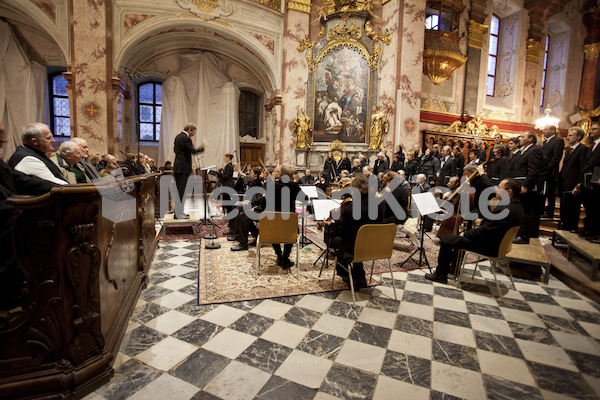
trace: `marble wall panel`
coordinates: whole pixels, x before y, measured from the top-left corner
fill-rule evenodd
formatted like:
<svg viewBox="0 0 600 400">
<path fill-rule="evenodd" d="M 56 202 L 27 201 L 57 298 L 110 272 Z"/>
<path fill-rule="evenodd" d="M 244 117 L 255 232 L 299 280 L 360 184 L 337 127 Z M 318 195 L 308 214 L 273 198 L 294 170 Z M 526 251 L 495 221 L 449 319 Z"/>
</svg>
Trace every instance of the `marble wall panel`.
<svg viewBox="0 0 600 400">
<path fill-rule="evenodd" d="M 72 5 L 72 19 L 73 53 L 71 61 L 71 71 L 73 75 L 73 98 L 71 102 L 71 115 L 75 117 L 72 121 L 77 136 L 82 137 L 88 141 L 90 152 L 103 153 L 107 152 L 107 145 L 109 132 L 108 119 L 109 112 L 108 108 L 113 106 L 112 101 L 109 105 L 107 98 L 107 91 L 112 90 L 112 82 L 107 81 L 107 57 L 112 56 L 107 53 L 106 16 L 105 3 L 93 2 L 93 3 L 74 1 Z"/>
<path fill-rule="evenodd" d="M 284 163 L 295 164 L 295 155 L 296 139 L 290 128 L 290 124 L 297 114 L 297 106 L 307 108 L 307 80 L 309 75 L 306 60 L 303 52 L 297 51 L 298 43 L 309 34 L 309 14 L 288 10 L 286 17 L 286 24 L 284 29 L 283 46 L 283 74 L 282 97 L 283 102 L 281 119 L 279 119 L 279 136 L 275 137 L 274 150 L 276 163 Z"/>
</svg>

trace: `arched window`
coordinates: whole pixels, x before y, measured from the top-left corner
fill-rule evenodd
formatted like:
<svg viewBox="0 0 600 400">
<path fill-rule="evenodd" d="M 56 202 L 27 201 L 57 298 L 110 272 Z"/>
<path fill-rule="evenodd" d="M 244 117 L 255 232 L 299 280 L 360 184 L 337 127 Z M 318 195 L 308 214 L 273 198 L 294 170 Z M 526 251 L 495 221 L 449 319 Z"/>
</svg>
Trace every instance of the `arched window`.
<svg viewBox="0 0 600 400">
<path fill-rule="evenodd" d="M 162 108 L 162 84 L 157 82 L 149 82 L 138 85 L 138 115 L 139 119 L 138 138 L 141 141 L 152 141 L 157 142 L 160 138 L 160 131 Z"/>
<path fill-rule="evenodd" d="M 240 93 L 239 104 L 239 135 L 243 137 L 247 135 L 258 139 L 259 125 L 259 114 L 260 97 L 253 93 L 248 91 L 243 91 Z"/>
<path fill-rule="evenodd" d="M 494 96 L 495 92 L 497 68 L 499 41 L 500 25 L 500 19 L 496 15 L 492 15 L 490 27 L 490 36 L 488 60 L 486 94 L 488 96 Z"/>
<path fill-rule="evenodd" d="M 67 91 L 67 81 L 63 75 L 60 73 L 50 77 L 49 81 L 50 91 L 49 102 L 50 100 L 50 127 L 55 137 L 70 137 L 70 132 L 71 128 L 70 123 L 70 112 L 69 101 Z"/>
</svg>

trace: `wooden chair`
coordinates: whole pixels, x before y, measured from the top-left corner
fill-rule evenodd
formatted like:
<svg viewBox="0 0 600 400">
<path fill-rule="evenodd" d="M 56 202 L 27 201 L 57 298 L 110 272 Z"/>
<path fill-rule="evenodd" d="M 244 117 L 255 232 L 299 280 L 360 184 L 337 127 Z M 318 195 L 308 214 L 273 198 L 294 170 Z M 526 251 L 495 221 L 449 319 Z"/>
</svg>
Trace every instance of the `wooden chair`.
<svg viewBox="0 0 600 400">
<path fill-rule="evenodd" d="M 256 269 L 255 276 L 258 277 L 258 270 L 260 263 L 260 251 L 261 245 L 266 243 L 271 244 L 275 243 L 286 244 L 296 244 L 296 264 L 297 272 L 296 276 L 299 280 L 299 241 L 300 237 L 298 234 L 298 216 L 293 212 L 262 212 L 259 224 L 259 233 L 256 242 L 256 260 L 255 267 Z"/>
<path fill-rule="evenodd" d="M 509 229 L 506 233 L 499 247 L 497 257 L 483 255 L 477 252 L 461 249 L 462 254 L 459 253 L 459 260 L 462 255 L 461 264 L 459 270 L 458 278 L 459 284 L 462 283 L 460 279 L 469 254 L 475 254 L 478 258 L 473 271 L 472 278 L 474 277 L 479 261 L 483 258 L 490 260 L 491 269 L 494 276 L 495 283 L 501 298 L 504 299 L 497 280 L 496 269 L 497 263 L 503 259 L 510 251 L 512 247 L 512 242 L 516 236 L 521 226 L 516 226 Z M 514 290 L 516 290 L 510 266 L 507 266 L 508 275 L 512 284 Z"/>
<path fill-rule="evenodd" d="M 372 282 L 372 277 L 375 260 L 387 259 L 391 276 L 395 299 L 397 299 L 396 291 L 391 264 L 391 259 L 397 227 L 393 222 L 388 224 L 367 224 L 360 227 L 355 240 L 354 253 L 352 261 L 347 268 L 339 264 L 340 266 L 348 271 L 350 282 L 350 286 L 354 307 L 355 305 L 355 296 L 354 285 L 352 275 L 352 263 L 372 260 L 370 279 Z M 333 268 L 332 288 L 333 288 L 337 269 Z M 334 265 L 338 265 L 337 256 Z"/>
</svg>

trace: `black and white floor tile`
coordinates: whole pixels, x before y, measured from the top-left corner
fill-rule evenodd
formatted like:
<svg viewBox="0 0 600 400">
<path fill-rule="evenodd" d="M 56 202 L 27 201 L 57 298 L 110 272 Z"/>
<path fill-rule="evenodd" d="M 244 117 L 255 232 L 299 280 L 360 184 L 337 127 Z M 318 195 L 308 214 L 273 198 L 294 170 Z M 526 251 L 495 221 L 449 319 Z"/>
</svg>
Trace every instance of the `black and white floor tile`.
<svg viewBox="0 0 600 400">
<path fill-rule="evenodd" d="M 350 293 L 346 291 L 205 306 L 196 305 L 197 268 L 200 242 L 163 241 L 151 266 L 150 285 L 142 293 L 114 365 L 116 372 L 111 381 L 88 396 L 86 400 L 115 399 L 362 399 L 431 399 L 454 398 L 477 399 L 542 399 L 597 398 L 600 394 L 600 306 L 551 277 L 549 284 L 516 279 L 516 290 L 508 290 L 509 280 L 500 275 L 504 299 L 494 296 L 493 276 L 485 265 L 476 273 L 474 282 L 460 288 L 426 281 L 423 269 L 393 274 L 399 300 L 394 300 L 389 274 L 381 276 L 381 285 L 358 293 L 357 308 L 352 308 Z"/>
</svg>

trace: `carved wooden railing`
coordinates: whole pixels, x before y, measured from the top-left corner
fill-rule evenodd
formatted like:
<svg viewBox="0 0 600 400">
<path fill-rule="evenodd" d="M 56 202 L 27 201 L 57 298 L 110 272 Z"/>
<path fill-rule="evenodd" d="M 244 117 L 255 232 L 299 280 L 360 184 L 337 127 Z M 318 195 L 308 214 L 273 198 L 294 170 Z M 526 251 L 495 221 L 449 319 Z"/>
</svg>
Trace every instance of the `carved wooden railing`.
<svg viewBox="0 0 600 400">
<path fill-rule="evenodd" d="M 120 184 L 108 183 L 99 188 L 126 194 L 129 200 L 120 219 L 111 214 L 116 203 L 106 197 L 106 192 L 91 184 L 63 186 L 39 197 L 18 196 L 7 201 L 22 210 L 14 227 L 13 240 L 15 251 L 26 278 L 26 295 L 19 306 L 11 310 L 0 310 L 0 398 L 40 397 L 49 398 L 80 398 L 108 381 L 113 374 L 111 363 L 117 352 L 139 295 L 147 280 L 148 269 L 157 245 L 154 222 L 156 190 L 159 174 L 137 176 Z"/>
</svg>

